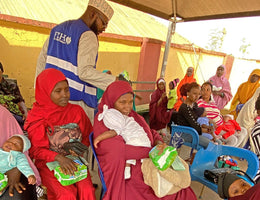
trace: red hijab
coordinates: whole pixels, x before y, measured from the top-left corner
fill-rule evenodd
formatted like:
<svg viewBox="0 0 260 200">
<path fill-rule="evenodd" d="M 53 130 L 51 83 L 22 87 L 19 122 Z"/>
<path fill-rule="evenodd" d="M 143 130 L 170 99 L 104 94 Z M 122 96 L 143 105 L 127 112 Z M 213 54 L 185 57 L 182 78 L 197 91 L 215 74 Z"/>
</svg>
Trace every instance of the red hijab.
<svg viewBox="0 0 260 200">
<path fill-rule="evenodd" d="M 66 78 L 62 72 L 58 70 L 50 68 L 45 70 L 39 74 L 36 80 L 36 84 L 35 97 L 36 101 L 33 105 L 33 109 L 29 111 L 28 116 L 25 123 L 25 130 L 32 128 L 36 128 L 41 125 L 48 126 L 53 128 L 54 125 L 62 125 L 73 122 L 77 123 L 82 131 L 88 130 L 90 125 L 89 120 L 80 106 L 75 105 L 68 103 L 66 107 L 59 106 L 54 103 L 53 102 L 50 97 L 51 93 L 55 86 L 58 82 L 66 80 Z"/>
<path fill-rule="evenodd" d="M 166 88 L 165 80 L 163 78 L 159 78 L 156 83 L 157 87 L 157 88 L 152 94 L 150 104 L 152 104 L 157 103 L 159 99 L 160 99 L 162 95 L 166 90 L 165 86 Z M 159 82 L 164 82 L 165 87 L 163 88 L 165 89 L 161 90 L 159 88 Z"/>
<path fill-rule="evenodd" d="M 98 107 L 98 112 L 95 117 L 93 131 L 94 129 L 94 137 L 95 137 L 110 129 L 108 129 L 104 124 L 103 121 L 98 121 L 98 115 L 103 112 L 103 105 L 107 105 L 109 110 L 109 108 L 114 108 L 114 105 L 118 98 L 123 95 L 127 93 L 132 93 L 133 95 L 133 91 L 129 83 L 125 81 L 115 81 L 108 86 L 104 93 L 102 97 L 102 99 Z M 152 144 L 154 143 L 153 139 L 152 134 L 148 125 L 144 119 L 138 114 L 134 111 L 132 110 L 128 115 L 129 117 L 133 117 L 138 124 L 143 127 Z"/>
</svg>

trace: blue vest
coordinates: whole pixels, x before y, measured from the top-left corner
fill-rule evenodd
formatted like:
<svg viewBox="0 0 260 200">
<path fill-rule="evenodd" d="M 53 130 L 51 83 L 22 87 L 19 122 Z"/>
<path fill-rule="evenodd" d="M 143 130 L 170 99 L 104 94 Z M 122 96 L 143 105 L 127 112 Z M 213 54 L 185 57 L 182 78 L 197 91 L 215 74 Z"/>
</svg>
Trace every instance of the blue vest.
<svg viewBox="0 0 260 200">
<path fill-rule="evenodd" d="M 69 84 L 70 92 L 70 100 L 74 101 L 78 101 L 83 100 L 89 107 L 96 108 L 97 104 L 96 87 L 93 86 L 79 79 L 77 65 L 78 67 L 77 59 L 79 39 L 83 33 L 90 30 L 84 22 L 80 19 L 74 20 L 67 21 L 53 28 L 50 35 L 46 63 L 46 68 L 54 68 L 59 70 L 63 72 L 67 79 Z"/>
</svg>

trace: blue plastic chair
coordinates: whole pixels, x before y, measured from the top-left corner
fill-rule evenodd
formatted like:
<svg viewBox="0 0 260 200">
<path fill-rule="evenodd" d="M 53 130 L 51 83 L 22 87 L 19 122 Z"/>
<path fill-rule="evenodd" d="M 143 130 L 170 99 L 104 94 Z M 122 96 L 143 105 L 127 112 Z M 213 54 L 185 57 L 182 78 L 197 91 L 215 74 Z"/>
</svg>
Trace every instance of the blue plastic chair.
<svg viewBox="0 0 260 200">
<path fill-rule="evenodd" d="M 204 171 L 207 169 L 212 169 L 216 168 L 215 164 L 216 162 L 218 157 L 224 155 L 235 156 L 239 158 L 244 158 L 244 160 L 246 160 L 248 164 L 248 169 L 247 167 L 246 174 L 250 176 L 249 177 L 253 179 L 255 176 L 259 167 L 259 161 L 256 155 L 252 152 L 246 149 L 239 148 L 230 146 L 216 145 L 210 142 L 207 148 L 208 149 L 200 149 L 196 154 L 192 164 L 190 167 L 190 172 L 192 181 L 196 181 L 201 183 L 217 193 L 218 189 L 217 185 L 207 180 L 204 176 Z"/>
<path fill-rule="evenodd" d="M 175 133 L 183 133 L 190 134 L 192 137 L 192 143 L 186 142 L 184 140 L 184 145 L 188 146 L 192 148 L 190 153 L 190 157 L 192 154 L 194 149 L 198 150 L 202 148 L 203 148 L 203 147 L 199 145 L 199 136 L 197 132 L 194 128 L 186 126 L 177 125 L 173 124 L 175 125 L 171 125 L 171 139 L 172 139 Z"/>
<path fill-rule="evenodd" d="M 105 193 L 107 190 L 107 189 L 104 178 L 102 170 L 97 157 L 93 143 L 93 132 L 89 135 L 90 145 L 93 152 L 93 154 L 97 162 L 98 167 L 99 171 L 100 181 L 101 179 L 102 187 L 101 192 L 100 199 L 103 199 L 103 197 Z"/>
</svg>

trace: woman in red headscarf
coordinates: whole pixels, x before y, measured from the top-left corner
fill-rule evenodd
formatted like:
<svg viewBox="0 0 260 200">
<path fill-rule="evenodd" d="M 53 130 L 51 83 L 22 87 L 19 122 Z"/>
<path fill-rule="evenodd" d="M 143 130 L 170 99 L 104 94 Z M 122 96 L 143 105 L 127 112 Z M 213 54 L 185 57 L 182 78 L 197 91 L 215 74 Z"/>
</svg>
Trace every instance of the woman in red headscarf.
<svg viewBox="0 0 260 200">
<path fill-rule="evenodd" d="M 102 141 L 98 144 L 98 148 L 96 150 L 98 157 L 104 176 L 107 188 L 106 192 L 103 199 L 106 200 L 110 199 L 131 200 L 144 200 L 142 199 L 156 200 L 160 199 L 165 200 L 182 200 L 188 199 L 192 200 L 197 198 L 190 187 L 181 190 L 175 194 L 166 196 L 162 198 L 158 198 L 154 193 L 151 187 L 145 184 L 141 170 L 141 159 L 150 157 L 149 156 L 150 147 L 145 147 L 126 145 L 123 138 L 120 136 L 116 136 Z M 143 128 L 151 142 L 152 146 L 162 143 L 162 139 L 156 131 L 150 129 L 144 118 L 132 110 L 133 98 L 133 91 L 128 82 L 122 81 L 117 81 L 110 84 L 104 93 L 100 104 L 99 105 L 97 114 L 94 121 L 94 138 L 107 131 L 111 131 L 104 124 L 102 120 L 100 122 L 98 119 L 99 114 L 103 112 L 103 106 L 107 105 L 108 109 L 113 108 L 117 109 L 123 114 L 133 118 Z M 131 165 L 131 179 L 124 179 L 125 164 L 127 159 L 136 159 L 136 165 Z"/>
<path fill-rule="evenodd" d="M 36 101 L 33 105 L 32 109 L 29 113 L 25 125 L 25 129 L 28 133 L 32 145 L 29 152 L 31 157 L 35 160 L 35 164 L 39 171 L 41 176 L 43 185 L 47 186 L 47 192 L 48 200 L 74 200 L 78 199 L 83 200 L 91 200 L 95 199 L 95 191 L 90 177 L 88 174 L 87 178 L 72 185 L 66 186 L 62 186 L 54 176 L 54 172 L 49 170 L 46 164 L 48 162 L 58 161 L 61 168 L 65 174 L 73 174 L 76 169 L 75 164 L 72 160 L 64 156 L 62 149 L 63 143 L 68 142 L 71 136 L 62 137 L 62 140 L 52 141 L 58 133 L 54 131 L 55 127 L 73 123 L 77 124 L 79 128 L 78 135 L 73 135 L 79 139 L 81 137 L 81 143 L 89 146 L 89 135 L 92 130 L 92 126 L 90 121 L 83 110 L 80 106 L 68 103 L 70 96 L 68 83 L 63 73 L 55 69 L 45 69 L 37 78 L 35 95 Z"/>
<path fill-rule="evenodd" d="M 178 99 L 174 106 L 174 108 L 177 112 L 178 111 L 181 105 L 184 101 L 186 98 L 186 97 L 181 95 L 180 89 L 184 84 L 189 83 L 196 82 L 196 79 L 194 77 L 194 68 L 192 67 L 188 67 L 187 71 L 184 77 L 180 82 L 177 88 L 177 93 Z"/>
<path fill-rule="evenodd" d="M 163 78 L 159 78 L 157 81 L 157 89 L 153 92 L 151 96 L 151 100 L 149 106 L 149 120 L 150 128 L 155 130 L 159 130 L 165 128 L 166 128 L 166 126 L 170 121 L 173 110 L 169 111 L 168 109 L 167 111 L 167 106 L 168 100 L 166 94 L 165 84 L 165 80 Z"/>
</svg>

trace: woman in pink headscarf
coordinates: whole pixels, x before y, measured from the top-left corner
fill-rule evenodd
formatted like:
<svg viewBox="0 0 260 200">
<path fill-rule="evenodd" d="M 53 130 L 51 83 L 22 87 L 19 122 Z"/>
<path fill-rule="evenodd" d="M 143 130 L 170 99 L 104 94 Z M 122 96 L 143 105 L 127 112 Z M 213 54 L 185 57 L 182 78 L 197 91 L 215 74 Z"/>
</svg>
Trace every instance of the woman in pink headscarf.
<svg viewBox="0 0 260 200">
<path fill-rule="evenodd" d="M 151 100 L 149 106 L 149 121 L 151 129 L 158 130 L 165 128 L 166 128 L 166 126 L 170 121 L 173 110 L 169 111 L 170 110 L 167 110 L 168 99 L 167 98 L 165 86 L 165 81 L 163 78 L 159 78 L 157 81 L 157 89 L 153 92 L 151 96 Z"/>
<path fill-rule="evenodd" d="M 161 198 L 157 197 L 151 187 L 150 187 L 144 183 L 143 175 L 141 169 L 141 159 L 148 158 L 151 147 L 144 147 L 127 145 L 122 137 L 118 135 L 114 137 L 106 139 L 100 142 L 96 150 L 101 167 L 103 172 L 107 190 L 104 196 L 103 200 L 108 200 L 112 199 L 121 200 L 142 200 L 146 199 L 153 200 L 187 200 L 185 199 L 193 200 L 197 198 L 190 187 L 185 188 L 174 194 L 165 196 Z M 162 139 L 157 132 L 151 129 L 146 122 L 143 117 L 136 113 L 133 109 L 133 91 L 129 83 L 124 81 L 115 81 L 108 86 L 102 97 L 101 103 L 99 104 L 98 111 L 94 121 L 94 139 L 98 136 L 105 132 L 114 131 L 107 128 L 102 120 L 99 122 L 98 115 L 103 112 L 104 105 L 107 105 L 108 109 L 113 108 L 118 110 L 124 115 L 131 117 L 143 128 L 153 147 L 158 144 L 162 143 Z M 125 164 L 128 159 L 136 159 L 136 164 L 131 166 L 131 179 L 124 179 Z"/>
<path fill-rule="evenodd" d="M 213 86 L 213 92 L 212 90 L 214 100 L 216 104 L 220 110 L 223 109 L 232 98 L 233 96 L 231 92 L 231 89 L 229 81 L 225 78 L 225 73 L 226 73 L 224 65 L 220 65 L 217 69 L 216 74 L 217 75 L 215 75 L 209 79 L 209 81 Z"/>
</svg>

